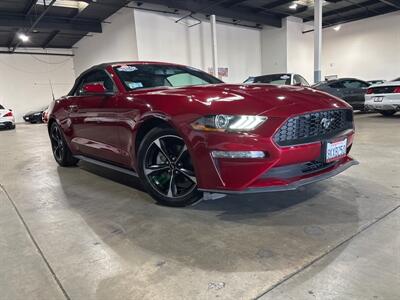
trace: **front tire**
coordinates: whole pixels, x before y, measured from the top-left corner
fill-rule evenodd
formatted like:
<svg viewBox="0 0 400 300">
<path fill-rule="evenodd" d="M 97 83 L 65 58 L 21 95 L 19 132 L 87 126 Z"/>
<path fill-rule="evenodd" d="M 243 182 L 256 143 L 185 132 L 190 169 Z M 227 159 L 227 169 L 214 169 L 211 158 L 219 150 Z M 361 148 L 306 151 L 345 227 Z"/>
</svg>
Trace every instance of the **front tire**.
<svg viewBox="0 0 400 300">
<path fill-rule="evenodd" d="M 384 111 L 380 111 L 380 113 L 384 116 L 388 116 L 386 117 L 394 115 L 396 112 L 395 110 L 388 110 Z"/>
<path fill-rule="evenodd" d="M 74 166 L 80 161 L 73 156 L 65 140 L 61 129 L 57 123 L 53 122 L 51 125 L 49 135 L 50 133 L 50 138 L 52 149 L 53 155 L 56 161 L 60 166 L 65 167 Z"/>
<path fill-rule="evenodd" d="M 202 193 L 197 190 L 197 182 L 189 153 L 183 139 L 171 128 L 154 128 L 145 136 L 139 148 L 137 158 L 137 167 L 140 179 L 148 192 L 157 202 L 165 206 L 182 207 L 190 205 L 198 201 L 202 198 Z"/>
</svg>

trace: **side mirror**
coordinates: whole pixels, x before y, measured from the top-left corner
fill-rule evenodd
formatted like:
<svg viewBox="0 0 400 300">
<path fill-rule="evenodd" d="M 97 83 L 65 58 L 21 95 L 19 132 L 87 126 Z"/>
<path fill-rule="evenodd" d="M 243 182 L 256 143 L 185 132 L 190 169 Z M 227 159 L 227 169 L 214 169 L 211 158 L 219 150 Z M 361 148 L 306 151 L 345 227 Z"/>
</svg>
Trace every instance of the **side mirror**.
<svg viewBox="0 0 400 300">
<path fill-rule="evenodd" d="M 83 93 L 87 95 L 100 95 L 109 96 L 115 94 L 112 92 L 108 92 L 103 83 L 88 83 L 90 84 L 85 84 L 83 87 Z"/>
</svg>

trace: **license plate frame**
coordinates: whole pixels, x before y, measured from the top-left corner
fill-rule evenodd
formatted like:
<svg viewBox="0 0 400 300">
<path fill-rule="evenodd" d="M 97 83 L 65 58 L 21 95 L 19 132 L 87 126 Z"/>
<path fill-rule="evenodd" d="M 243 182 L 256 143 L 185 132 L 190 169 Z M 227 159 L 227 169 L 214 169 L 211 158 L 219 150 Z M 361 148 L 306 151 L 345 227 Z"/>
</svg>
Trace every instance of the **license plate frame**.
<svg viewBox="0 0 400 300">
<path fill-rule="evenodd" d="M 383 102 L 384 98 L 384 96 L 375 96 L 372 98 L 373 102 L 379 102 L 377 103 Z"/>
<path fill-rule="evenodd" d="M 323 162 L 328 163 L 339 160 L 346 156 L 347 154 L 348 137 L 341 137 L 335 139 L 327 140 L 323 142 L 322 152 Z M 339 151 L 339 152 L 336 156 L 336 153 L 331 153 L 333 152 L 337 152 Z M 340 150 L 335 150 L 335 149 L 339 149 Z"/>
</svg>

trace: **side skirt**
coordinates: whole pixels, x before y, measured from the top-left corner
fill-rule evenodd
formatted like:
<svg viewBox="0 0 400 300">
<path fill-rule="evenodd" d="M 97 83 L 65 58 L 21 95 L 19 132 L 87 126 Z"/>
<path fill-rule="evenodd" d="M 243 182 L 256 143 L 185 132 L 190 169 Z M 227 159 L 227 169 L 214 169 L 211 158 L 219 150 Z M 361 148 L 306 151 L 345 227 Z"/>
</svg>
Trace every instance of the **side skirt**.
<svg viewBox="0 0 400 300">
<path fill-rule="evenodd" d="M 126 174 L 131 176 L 138 177 L 138 174 L 132 170 L 116 166 L 112 164 L 101 161 L 91 158 L 82 155 L 78 155 L 73 157 L 83 161 L 93 164 L 110 169 Z"/>
</svg>

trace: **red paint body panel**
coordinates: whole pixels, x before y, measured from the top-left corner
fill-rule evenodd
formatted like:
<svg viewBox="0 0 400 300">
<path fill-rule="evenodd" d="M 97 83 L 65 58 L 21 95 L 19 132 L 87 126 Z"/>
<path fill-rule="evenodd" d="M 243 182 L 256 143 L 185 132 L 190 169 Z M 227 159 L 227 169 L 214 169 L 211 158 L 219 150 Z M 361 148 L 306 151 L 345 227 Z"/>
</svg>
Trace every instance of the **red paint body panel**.
<svg viewBox="0 0 400 300">
<path fill-rule="evenodd" d="M 321 156 L 321 142 L 287 147 L 278 147 L 272 137 L 282 124 L 290 117 L 305 113 L 335 109 L 352 109 L 347 103 L 328 94 L 305 87 L 246 84 L 222 84 L 199 86 L 190 86 L 182 88 L 156 88 L 127 91 L 112 68 L 122 64 L 109 64 L 104 67 L 114 81 L 118 91 L 112 96 L 93 95 L 89 96 L 67 96 L 53 102 L 49 109 L 49 120 L 56 120 L 62 128 L 68 144 L 75 155 L 84 155 L 113 163 L 131 169 L 136 169 L 136 135 L 141 126 L 151 119 L 159 118 L 169 123 L 186 142 L 193 162 L 199 188 L 206 190 L 242 191 L 247 189 L 277 185 L 284 185 L 303 178 L 293 178 L 284 181 L 278 178 L 260 179 L 260 176 L 272 168 L 316 160 Z M 203 116 L 216 114 L 247 115 L 260 115 L 267 116 L 268 120 L 251 133 L 228 133 L 196 131 L 191 127 L 191 123 Z M 213 159 L 210 153 L 214 150 L 224 150 L 228 151 L 249 150 L 263 151 L 269 155 L 264 159 Z M 348 149 L 353 143 L 354 129 L 346 133 Z M 347 155 L 342 162 L 351 160 Z M 141 62 L 129 62 L 129 64 L 138 64 Z"/>
</svg>

